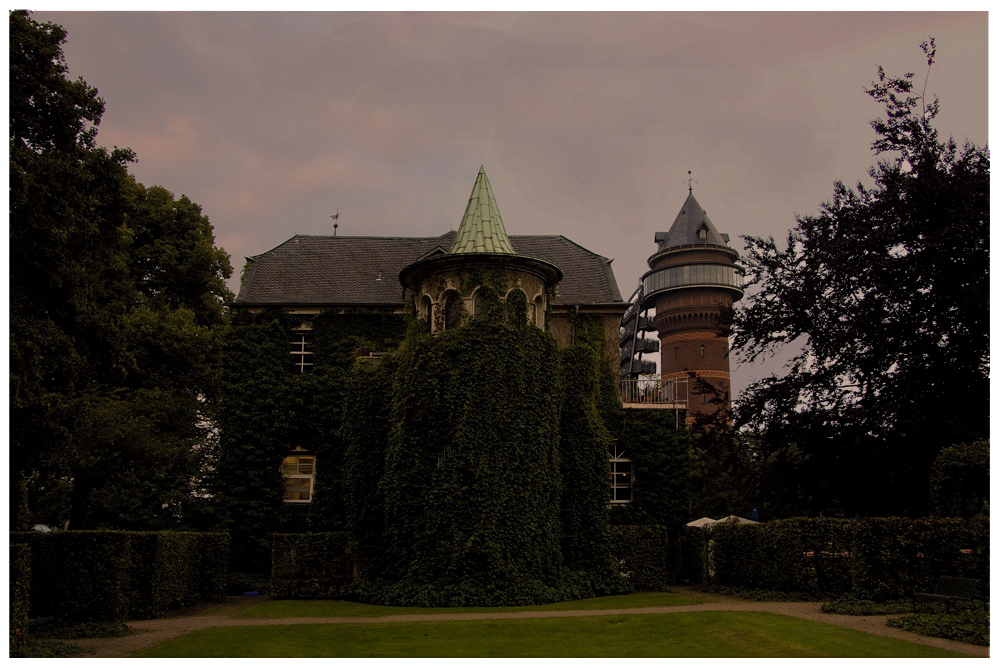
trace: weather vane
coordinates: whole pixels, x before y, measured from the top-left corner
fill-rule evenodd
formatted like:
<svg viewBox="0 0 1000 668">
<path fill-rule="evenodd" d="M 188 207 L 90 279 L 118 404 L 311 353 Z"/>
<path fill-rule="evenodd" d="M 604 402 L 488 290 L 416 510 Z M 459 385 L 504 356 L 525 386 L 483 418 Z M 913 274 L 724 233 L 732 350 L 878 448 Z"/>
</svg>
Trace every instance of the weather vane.
<svg viewBox="0 0 1000 668">
<path fill-rule="evenodd" d="M 339 207 L 335 214 L 329 216 L 333 221 L 334 237 L 337 233 L 337 229 L 339 225 L 337 221 L 339 220 Z"/>
<path fill-rule="evenodd" d="M 697 181 L 694 181 L 691 175 L 692 174 L 691 170 L 688 170 L 688 173 L 689 177 L 686 182 L 688 184 L 689 188 L 689 193 L 693 192 L 692 191 L 692 184 Z"/>
</svg>

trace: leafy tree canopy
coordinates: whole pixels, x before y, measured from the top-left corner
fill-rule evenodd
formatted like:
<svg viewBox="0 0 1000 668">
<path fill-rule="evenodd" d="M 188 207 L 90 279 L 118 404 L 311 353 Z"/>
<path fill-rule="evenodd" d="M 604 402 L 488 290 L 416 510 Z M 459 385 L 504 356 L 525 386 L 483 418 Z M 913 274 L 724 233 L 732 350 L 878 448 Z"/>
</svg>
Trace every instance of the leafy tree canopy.
<svg viewBox="0 0 1000 668">
<path fill-rule="evenodd" d="M 222 301 L 232 298 L 223 281 L 232 273 L 227 254 L 215 246 L 211 224 L 197 205 L 160 187 L 145 188 L 128 174 L 127 164 L 135 158 L 129 149 L 106 150 L 95 142 L 105 103 L 83 79 L 69 80 L 61 46 L 67 35 L 59 25 L 35 22 L 26 11 L 10 12 L 10 159 L 11 327 L 10 350 L 11 461 L 12 483 L 12 527 L 38 521 L 60 524 L 71 516 L 74 529 L 95 526 L 146 528 L 176 525 L 192 501 L 192 480 L 198 480 L 206 430 L 206 403 L 213 395 L 224 315 Z M 26 495 L 33 509 L 30 518 L 24 503 Z"/>
<path fill-rule="evenodd" d="M 767 378 L 750 386 L 737 404 L 738 423 L 764 435 L 764 460 L 791 443 L 795 459 L 803 453 L 810 462 L 814 510 L 839 506 L 844 512 L 926 512 L 928 469 L 941 447 L 986 435 L 989 413 L 988 354 L 989 149 L 940 139 L 934 123 L 940 104 L 915 89 L 913 73 L 891 78 L 879 67 L 878 78 L 865 92 L 884 107 L 885 115 L 870 122 L 877 135 L 872 147 L 879 159 L 869 172 L 873 185 L 835 183 L 833 199 L 823 204 L 818 215 L 798 217 L 782 249 L 773 238 L 745 237 L 748 292 L 736 317 L 734 347 L 743 361 L 755 361 L 786 345 L 799 347 L 784 376 Z M 936 54 L 932 39 L 922 45 L 929 73 Z"/>
</svg>

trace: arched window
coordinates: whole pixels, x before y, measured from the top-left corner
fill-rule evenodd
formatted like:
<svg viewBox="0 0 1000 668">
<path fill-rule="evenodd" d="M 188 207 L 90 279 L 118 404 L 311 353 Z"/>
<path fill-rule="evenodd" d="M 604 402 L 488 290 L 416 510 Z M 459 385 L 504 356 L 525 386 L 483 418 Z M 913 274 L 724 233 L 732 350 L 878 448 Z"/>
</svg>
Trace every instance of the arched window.
<svg viewBox="0 0 1000 668">
<path fill-rule="evenodd" d="M 422 318 L 430 321 L 432 313 L 432 303 L 430 297 L 427 295 L 423 295 L 420 300 L 419 315 Z"/>
<path fill-rule="evenodd" d="M 497 295 L 495 291 L 488 287 L 480 286 L 473 295 L 473 314 L 477 316 L 485 314 L 491 305 L 497 302 Z"/>
<path fill-rule="evenodd" d="M 449 291 L 446 295 L 444 303 L 444 327 L 446 331 L 458 327 L 461 323 L 461 306 L 458 293 L 454 291 Z"/>
<path fill-rule="evenodd" d="M 507 303 L 513 318 L 514 323 L 520 325 L 526 323 L 527 319 L 528 304 L 526 294 L 521 290 L 515 288 L 508 293 L 507 298 Z"/>
<path fill-rule="evenodd" d="M 534 318 L 535 326 L 541 329 L 545 329 L 545 310 L 543 300 L 541 296 L 536 296 L 534 304 Z"/>
</svg>

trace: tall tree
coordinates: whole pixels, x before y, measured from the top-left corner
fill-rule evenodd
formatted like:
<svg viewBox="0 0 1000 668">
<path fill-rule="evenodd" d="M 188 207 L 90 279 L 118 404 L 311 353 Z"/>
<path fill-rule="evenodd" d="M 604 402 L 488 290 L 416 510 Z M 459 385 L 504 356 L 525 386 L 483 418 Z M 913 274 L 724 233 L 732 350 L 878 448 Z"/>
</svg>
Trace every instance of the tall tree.
<svg viewBox="0 0 1000 668">
<path fill-rule="evenodd" d="M 751 362 L 785 345 L 801 346 L 783 377 L 772 376 L 749 387 L 738 404 L 738 423 L 762 434 L 766 458 L 805 461 L 794 473 L 814 495 L 800 510 L 921 514 L 927 511 L 927 484 L 931 464 L 942 447 L 986 435 L 989 415 L 988 354 L 989 154 L 987 148 L 941 140 L 934 123 L 940 104 L 914 89 L 913 73 L 891 78 L 880 68 L 867 93 L 884 107 L 885 116 L 871 121 L 877 137 L 872 146 L 879 159 L 869 172 L 873 186 L 836 184 L 832 201 L 822 204 L 819 215 L 799 217 L 782 250 L 772 238 L 746 237 L 748 292 L 737 315 L 734 350 Z M 934 41 L 922 44 L 929 74 L 935 58 Z"/>
<path fill-rule="evenodd" d="M 35 22 L 26 11 L 10 12 L 10 173 L 11 317 L 10 359 L 12 526 L 24 526 L 29 517 L 23 501 L 28 495 L 34 519 L 60 523 L 72 516 L 72 526 L 160 526 L 176 523 L 179 509 L 189 502 L 204 434 L 204 400 L 210 398 L 224 317 L 221 301 L 230 296 L 223 280 L 232 273 L 225 252 L 215 247 L 211 226 L 196 205 L 161 188 L 145 188 L 133 180 L 125 167 L 134 157 L 129 149 L 106 150 L 95 142 L 105 103 L 83 79 L 69 81 L 61 46 L 67 35 L 59 25 Z"/>
</svg>

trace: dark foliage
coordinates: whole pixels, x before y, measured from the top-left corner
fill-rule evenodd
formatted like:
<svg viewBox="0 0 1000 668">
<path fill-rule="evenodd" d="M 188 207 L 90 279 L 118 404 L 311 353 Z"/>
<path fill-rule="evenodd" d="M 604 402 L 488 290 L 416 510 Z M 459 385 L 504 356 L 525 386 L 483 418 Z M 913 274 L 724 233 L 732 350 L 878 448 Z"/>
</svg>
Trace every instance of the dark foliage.
<svg viewBox="0 0 1000 668">
<path fill-rule="evenodd" d="M 354 557 L 350 549 L 350 536 L 344 532 L 329 533 L 275 534 L 273 540 L 271 579 L 271 594 L 272 598 L 313 599 L 318 598 L 333 599 L 345 597 L 354 578 Z"/>
<path fill-rule="evenodd" d="M 923 635 L 946 638 L 971 644 L 989 646 L 990 625 L 988 609 L 980 608 L 951 613 L 920 613 L 891 618 L 886 622 L 890 626 Z"/>
<path fill-rule="evenodd" d="M 969 444 L 959 444 L 941 450 L 933 464 L 930 481 L 930 495 L 932 514 L 939 517 L 961 517 L 988 516 L 989 488 L 989 440 L 982 440 Z"/>
<path fill-rule="evenodd" d="M 476 318 L 461 328 L 436 337 L 414 336 L 406 340 L 394 384 L 391 429 L 380 490 L 384 505 L 384 586 L 371 583 L 380 592 L 375 602 L 420 605 L 511 605 L 565 598 L 560 590 L 562 571 L 559 526 L 558 394 L 552 393 L 552 383 L 560 376 L 554 340 L 536 329 Z"/>
<path fill-rule="evenodd" d="M 35 22 L 26 11 L 9 13 L 11 93 L 10 156 L 11 332 L 11 525 L 23 529 L 36 522 L 75 528 L 158 528 L 205 525 L 199 487 L 208 436 L 204 424 L 214 392 L 224 300 L 232 297 L 223 282 L 231 273 L 226 253 L 214 246 L 212 228 L 198 206 L 159 187 L 146 188 L 134 181 L 125 168 L 135 158 L 129 149 L 106 150 L 96 144 L 96 132 L 105 104 L 84 80 L 69 81 L 61 47 L 67 34 L 59 25 Z"/>
<path fill-rule="evenodd" d="M 665 591 L 671 584 L 676 584 L 680 570 L 680 534 L 678 530 L 656 525 L 628 526 L 623 525 L 612 527 L 615 555 L 624 589 L 631 591 Z"/>
<path fill-rule="evenodd" d="M 158 616 L 180 607 L 200 602 L 221 600 L 225 585 L 229 538 L 223 534 L 171 532 L 74 531 L 49 533 L 23 532 L 10 534 L 12 543 L 31 546 L 31 573 L 30 608 L 32 617 L 55 617 L 60 626 L 83 624 L 122 625 L 129 618 Z"/>
<path fill-rule="evenodd" d="M 135 532 L 129 534 L 131 551 L 130 589 L 132 594 L 130 617 L 149 618 L 158 617 L 177 609 L 203 602 L 216 602 L 224 600 L 229 552 L 229 537 L 224 533 L 164 532 Z"/>
<path fill-rule="evenodd" d="M 211 483 L 218 509 L 233 540 L 233 571 L 267 573 L 271 563 L 271 534 L 275 532 L 344 530 L 350 508 L 347 493 L 369 494 L 372 488 L 346 488 L 343 431 L 369 441 L 387 422 L 378 420 L 379 410 L 387 410 L 389 393 L 370 384 L 364 372 L 352 373 L 355 364 L 370 365 L 378 377 L 379 362 L 356 362 L 358 356 L 397 348 L 407 325 L 403 317 L 383 314 L 291 315 L 272 310 L 259 313 L 236 312 L 225 339 L 222 381 L 228 391 L 220 399 L 217 423 L 220 431 L 218 465 Z M 286 504 L 282 502 L 284 485 L 279 466 L 290 449 L 301 447 L 316 456 L 316 480 L 311 504 Z M 295 373 L 290 364 L 289 345 L 294 328 L 311 324 L 315 352 L 313 373 Z M 351 419 L 344 427 L 344 415 Z"/>
<path fill-rule="evenodd" d="M 32 617 L 54 617 L 65 622 L 102 622 L 123 623 L 127 620 L 131 603 L 130 588 L 131 553 L 129 536 L 126 532 L 108 531 L 79 531 L 81 532 L 27 533 L 11 533 L 11 541 L 25 543 L 31 547 L 31 570 L 30 613 Z"/>
<path fill-rule="evenodd" d="M 600 355 L 601 348 L 578 344 L 560 351 L 563 389 L 559 427 L 560 446 L 561 502 L 560 513 L 563 561 L 568 569 L 580 572 L 580 578 L 592 578 L 595 595 L 610 593 L 618 588 L 619 573 L 610 550 L 607 506 L 610 501 L 608 452 L 611 448 L 611 437 L 598 412 L 597 401 L 599 394 L 598 382 L 603 361 Z"/>
<path fill-rule="evenodd" d="M 29 594 L 31 567 L 31 558 L 30 547 L 25 544 L 11 544 L 9 547 L 10 563 L 9 598 L 9 645 L 12 650 L 25 642 L 27 638 L 27 628 L 29 605 Z"/>
<path fill-rule="evenodd" d="M 895 518 L 874 518 L 858 520 L 815 519 L 787 520 L 750 525 L 720 524 L 705 531 L 705 555 L 708 580 L 717 585 L 769 590 L 802 592 L 812 596 L 835 596 L 848 594 L 857 599 L 882 601 L 911 596 L 916 591 L 932 591 L 941 574 L 988 580 L 989 556 L 989 526 L 987 520 L 914 520 Z"/>
<path fill-rule="evenodd" d="M 80 654 L 84 651 L 82 647 L 74 643 L 63 642 L 58 640 L 38 639 L 29 638 L 21 645 L 11 650 L 10 658 L 46 658 L 65 657 Z"/>
<path fill-rule="evenodd" d="M 621 429 L 615 436 L 620 454 L 633 459 L 633 499 L 631 503 L 614 506 L 610 510 L 611 521 L 617 525 L 659 525 L 677 527 L 692 519 L 692 476 L 694 465 L 691 448 L 697 441 L 684 427 L 684 416 L 665 410 L 636 410 L 622 411 L 619 407 Z"/>
<path fill-rule="evenodd" d="M 784 375 L 755 383 L 741 396 L 737 409 L 738 424 L 760 434 L 759 455 L 771 484 L 763 485 L 767 504 L 778 514 L 826 512 L 847 515 L 922 515 L 928 511 L 928 482 L 932 462 L 944 446 L 986 436 L 989 423 L 988 353 L 989 157 L 988 149 L 941 140 L 933 124 L 939 105 L 913 90 L 912 73 L 895 79 L 880 71 L 867 93 L 885 108 L 885 116 L 872 122 L 877 138 L 872 147 L 882 157 L 870 171 L 873 186 L 836 184 L 832 201 L 822 205 L 819 215 L 799 217 L 782 250 L 772 238 L 748 237 L 745 258 L 749 289 L 736 318 L 734 349 L 744 361 L 754 361 L 784 346 L 802 346 Z M 929 68 L 935 56 L 933 41 L 923 45 Z"/>
</svg>

